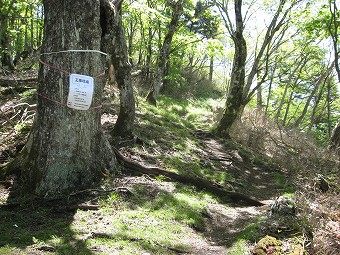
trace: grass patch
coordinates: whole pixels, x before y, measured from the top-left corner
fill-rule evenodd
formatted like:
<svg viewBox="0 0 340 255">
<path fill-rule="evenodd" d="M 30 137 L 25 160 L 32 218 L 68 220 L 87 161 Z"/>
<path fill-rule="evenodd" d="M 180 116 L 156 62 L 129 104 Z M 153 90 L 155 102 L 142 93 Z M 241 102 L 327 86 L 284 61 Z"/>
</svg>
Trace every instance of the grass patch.
<svg viewBox="0 0 340 255">
<path fill-rule="evenodd" d="M 227 185 L 228 181 L 233 180 L 233 176 L 226 171 L 220 171 L 218 170 L 212 171 L 210 167 L 214 167 L 216 169 L 221 169 L 220 164 L 217 162 L 212 165 L 204 166 L 206 163 L 200 159 L 194 156 L 188 158 L 188 153 L 184 156 L 179 154 L 174 156 L 163 156 L 159 158 L 166 164 L 168 170 L 188 176 L 196 177 L 205 178 L 215 183 L 222 185 Z"/>
<path fill-rule="evenodd" d="M 147 188 L 137 185 L 131 189 L 133 193 L 130 197 L 125 197 L 115 193 L 110 194 L 100 200 L 101 207 L 99 211 L 87 211 L 79 210 L 73 213 L 56 213 L 53 209 L 40 207 L 11 211 L 1 210 L 0 215 L 1 223 L 0 230 L 0 254 L 27 254 L 19 251 L 39 250 L 39 247 L 52 247 L 54 254 L 93 254 L 94 250 L 100 251 L 99 254 L 111 254 L 119 250 L 119 254 L 140 254 L 144 253 L 159 254 L 176 254 L 175 250 L 188 251 L 189 247 L 183 240 L 190 236 L 191 228 L 204 228 L 204 219 L 201 212 L 205 207 L 206 203 L 195 196 L 192 190 L 180 187 L 173 193 L 160 190 L 155 198 Z"/>
<path fill-rule="evenodd" d="M 294 194 L 295 190 L 293 186 L 292 181 L 290 180 L 282 174 L 278 172 L 274 172 L 273 174 L 273 178 L 276 184 L 283 187 L 284 191 L 283 193 L 286 194 Z"/>
<path fill-rule="evenodd" d="M 258 219 L 257 222 L 251 223 L 245 227 L 245 228 L 239 235 L 237 239 L 247 240 L 251 242 L 254 242 L 258 240 L 260 236 L 259 231 L 260 219 Z"/>
<path fill-rule="evenodd" d="M 209 162 L 208 166 L 199 153 L 202 149 L 199 139 L 194 135 L 194 131 L 201 129 L 208 131 L 211 127 L 213 113 L 218 106 L 218 101 L 210 99 L 184 100 L 176 100 L 172 98 L 161 96 L 158 101 L 157 107 L 142 102 L 140 106 L 141 115 L 137 130 L 137 136 L 147 143 L 156 153 L 152 152 L 150 156 L 157 158 L 163 163 L 163 168 L 183 175 L 204 178 L 223 185 L 234 178 L 226 171 L 221 171 L 222 168 L 220 162 Z"/>
<path fill-rule="evenodd" d="M 78 211 L 75 217 L 77 223 L 72 224 L 72 230 L 76 233 L 86 233 L 87 228 L 99 233 L 105 232 L 105 236 L 92 238 L 86 242 L 88 246 L 105 246 L 107 250 L 114 250 L 119 249 L 121 254 L 140 254 L 143 252 L 148 252 L 154 254 L 176 254 L 173 249 L 184 251 L 189 251 L 188 245 L 181 240 L 190 237 L 190 228 L 199 229 L 204 230 L 204 218 L 201 212 L 206 209 L 207 200 L 203 199 L 204 195 L 198 197 L 191 188 L 186 187 L 179 185 L 174 192 L 170 193 L 166 191 L 162 190 L 157 191 L 157 197 L 152 193 L 149 188 L 137 183 L 131 189 L 132 195 L 125 198 L 110 194 L 101 201 L 102 207 L 100 211 L 94 216 L 92 212 L 86 211 Z M 114 210 L 111 204 L 120 201 Z"/>
<path fill-rule="evenodd" d="M 243 239 L 240 239 L 236 241 L 229 250 L 228 254 L 231 255 L 249 255 L 250 253 L 250 245 L 247 241 Z"/>
<path fill-rule="evenodd" d="M 148 217 L 154 217 L 159 220 L 170 221 L 172 225 L 174 221 L 199 229 L 204 229 L 204 218 L 201 213 L 207 207 L 209 196 L 205 196 L 205 194 L 196 192 L 193 188 L 178 184 L 175 191 L 171 193 L 163 190 L 157 191 L 157 195 L 155 198 L 146 187 L 139 185 L 135 185 L 133 189 L 133 196 L 129 197 L 128 201 L 126 201 L 130 206 L 132 208 L 140 213 L 140 209 L 143 213 L 148 213 Z"/>
</svg>

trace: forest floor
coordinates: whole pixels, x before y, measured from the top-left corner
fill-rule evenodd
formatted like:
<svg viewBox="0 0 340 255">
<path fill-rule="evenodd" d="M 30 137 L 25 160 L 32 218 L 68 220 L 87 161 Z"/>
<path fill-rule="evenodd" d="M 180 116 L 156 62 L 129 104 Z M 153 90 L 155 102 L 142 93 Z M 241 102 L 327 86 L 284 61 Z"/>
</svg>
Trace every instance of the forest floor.
<svg viewBox="0 0 340 255">
<path fill-rule="evenodd" d="M 11 190 L 15 182 L 15 176 L 10 176 L 0 182 L 0 254 L 179 254 L 206 255 L 225 254 L 238 255 L 255 253 L 255 245 L 264 237 L 268 235 L 275 237 L 282 242 L 268 244 L 261 248 L 264 253 L 256 254 L 273 254 L 276 248 L 282 254 L 303 254 L 303 246 L 309 243 L 310 238 L 305 235 L 304 222 L 298 217 L 287 212 L 274 217 L 271 208 L 280 196 L 285 196 L 289 199 L 293 198 L 296 191 L 296 185 L 286 169 L 274 164 L 266 157 L 230 140 L 225 140 L 214 136 L 210 131 L 216 100 L 211 98 L 183 100 L 177 100 L 161 97 L 157 108 L 146 104 L 141 99 L 137 102 L 136 137 L 130 140 L 124 140 L 117 138 L 109 138 L 111 143 L 126 157 L 145 166 L 154 166 L 182 175 L 203 178 L 221 186 L 226 190 L 238 192 L 264 202 L 264 206 L 251 206 L 241 201 L 233 201 L 226 197 L 210 193 L 193 185 L 177 182 L 166 177 L 141 174 L 122 167 L 117 170 L 117 177 L 109 179 L 99 187 L 72 194 L 62 200 L 41 202 L 34 199 L 17 202 L 10 199 Z M 24 144 L 31 126 L 35 108 L 35 89 L 30 87 L 19 90 L 3 86 L 0 95 L 1 123 L 0 167 L 14 159 Z M 113 127 L 117 114 L 116 101 L 111 91 L 107 91 L 106 100 L 112 107 L 105 107 L 102 119 L 104 131 L 108 134 Z"/>
</svg>

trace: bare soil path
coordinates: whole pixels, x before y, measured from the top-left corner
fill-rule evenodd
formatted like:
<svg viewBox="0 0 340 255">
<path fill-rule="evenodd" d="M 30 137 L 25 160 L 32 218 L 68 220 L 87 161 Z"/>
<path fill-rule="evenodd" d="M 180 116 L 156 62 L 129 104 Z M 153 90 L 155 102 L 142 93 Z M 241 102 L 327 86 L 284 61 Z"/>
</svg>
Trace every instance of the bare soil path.
<svg viewBox="0 0 340 255">
<path fill-rule="evenodd" d="M 206 158 L 212 160 L 219 160 L 223 168 L 218 171 L 227 171 L 234 176 L 235 180 L 231 184 L 236 191 L 253 197 L 268 205 L 260 207 L 236 205 L 226 207 L 221 204 L 210 204 L 208 212 L 210 220 L 206 230 L 203 234 L 206 239 L 209 249 L 216 249 L 214 254 L 228 254 L 230 248 L 236 240 L 235 239 L 251 224 L 255 222 L 262 215 L 267 214 L 271 203 L 282 193 L 283 187 L 275 181 L 274 175 L 278 170 L 269 167 L 265 165 L 257 164 L 247 157 L 242 157 L 237 149 L 233 149 L 223 143 L 223 141 L 208 133 L 201 132 L 199 135 L 204 149 Z M 196 254 L 210 254 L 205 251 L 196 250 Z"/>
<path fill-rule="evenodd" d="M 199 132 L 196 136 L 200 141 L 202 161 L 212 163 L 218 161 L 221 163 L 220 168 L 216 168 L 215 171 L 225 171 L 232 175 L 234 180 L 230 181 L 230 185 L 235 191 L 256 198 L 267 205 L 261 207 L 247 206 L 240 204 L 230 204 L 210 203 L 205 214 L 206 218 L 205 229 L 197 231 L 193 229 L 187 239 L 182 241 L 191 247 L 191 255 L 208 255 L 229 254 L 234 244 L 247 227 L 256 222 L 259 217 L 267 214 L 271 203 L 283 192 L 283 187 L 275 181 L 275 174 L 283 174 L 273 167 L 268 166 L 261 162 L 256 163 L 249 155 L 241 155 L 240 151 L 236 148 L 232 148 L 219 139 L 207 132 Z M 159 188 L 161 184 L 155 180 L 148 183 L 150 190 Z M 141 151 L 141 155 L 135 154 L 131 156 L 137 161 L 144 158 Z M 141 160 L 141 164 L 155 164 L 152 159 Z M 170 192 L 174 189 L 168 187 L 166 191 Z"/>
</svg>

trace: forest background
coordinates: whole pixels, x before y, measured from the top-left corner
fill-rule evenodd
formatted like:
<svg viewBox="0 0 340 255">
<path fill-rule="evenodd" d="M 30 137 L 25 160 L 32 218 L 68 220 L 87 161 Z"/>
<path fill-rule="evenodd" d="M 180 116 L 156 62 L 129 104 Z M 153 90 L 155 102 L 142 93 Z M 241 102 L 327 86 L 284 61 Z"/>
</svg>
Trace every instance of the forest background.
<svg viewBox="0 0 340 255">
<path fill-rule="evenodd" d="M 245 1 L 243 5 L 244 35 L 247 47 L 245 67 L 247 80 L 243 90 L 242 105 L 263 110 L 265 114 L 281 125 L 289 128 L 294 127 L 313 136 L 320 145 L 326 145 L 338 120 L 339 114 L 339 102 L 338 97 L 339 81 L 337 57 L 338 45 L 338 12 L 335 1 Z M 146 95 L 152 87 L 150 84 L 157 83 L 160 56 L 165 61 L 161 71 L 162 93 L 179 98 L 187 98 L 215 93 L 224 95 L 231 89 L 230 84 L 232 73 L 233 58 L 235 47 L 231 36 L 235 27 L 231 1 L 180 1 L 181 8 L 175 10 L 172 1 L 124 1 L 123 10 L 123 19 L 130 63 L 134 72 L 138 72 L 138 82 L 134 87 Z M 43 11 L 41 1 L 1 1 L 1 61 L 3 68 L 7 67 L 9 72 L 19 67 L 25 58 L 37 53 L 42 42 L 43 28 Z M 164 53 L 164 41 L 168 39 L 170 23 L 177 19 L 176 30 L 170 43 L 170 48 Z M 33 67 L 36 63 L 28 62 L 24 68 Z"/>
<path fill-rule="evenodd" d="M 199 127 L 223 138 L 230 138 L 249 148 L 252 152 L 265 154 L 273 159 L 280 156 L 285 162 L 275 162 L 284 168 L 288 166 L 290 173 L 303 175 L 307 173 L 297 173 L 296 169 L 313 169 L 307 174 L 312 176 L 323 172 L 323 176 L 314 180 L 322 189 L 338 192 L 332 171 L 336 165 L 332 154 L 326 155 L 330 148 L 335 155 L 339 152 L 339 132 L 336 128 L 339 120 L 339 47 L 338 40 L 339 12 L 336 1 L 193 1 L 186 0 L 171 1 L 124 1 L 120 9 L 121 19 L 114 24 L 119 28 L 116 35 L 126 47 L 116 47 L 116 59 L 128 57 L 121 70 L 114 67 L 109 72 L 107 87 L 110 92 L 104 98 L 104 116 L 120 115 L 114 127 L 109 125 L 110 134 L 127 138 L 134 134 L 143 139 L 143 135 L 138 129 L 143 121 L 147 121 L 147 115 L 138 118 L 137 130 L 135 130 L 135 102 L 130 96 L 134 94 L 137 106 L 159 113 L 165 108 L 195 125 L 200 121 Z M 0 18 L 1 79 L 2 94 L 6 99 L 6 93 L 23 92 L 23 98 L 34 98 L 37 73 L 44 30 L 44 13 L 42 1 L 24 1 L 7 0 L 1 2 Z M 35 112 L 34 105 L 25 103 L 9 107 L 6 103 L 2 109 L 4 125 L 20 119 L 14 127 L 15 133 L 23 131 L 25 135 L 31 127 Z M 210 111 L 209 118 L 204 119 L 206 112 L 197 112 L 191 118 L 183 108 L 192 107 L 196 104 L 210 104 L 205 111 Z M 118 73 L 131 73 L 133 91 L 125 86 Z M 153 124 L 172 127 L 167 121 L 152 119 Z M 113 102 L 120 97 L 120 110 Z M 149 108 L 144 102 L 144 97 L 149 104 L 160 108 Z M 169 165 L 177 166 L 178 161 L 168 161 Z M 13 155 L 7 151 L 4 162 Z M 164 114 L 165 118 L 174 121 L 173 116 Z M 14 149 L 18 152 L 22 148 L 21 144 Z M 11 135 L 3 138 L 7 143 Z M 113 2 L 121 5 L 122 0 Z M 322 156 L 319 151 L 327 151 Z M 149 145 L 154 146 L 152 138 Z M 275 148 L 268 146 L 270 142 Z"/>
</svg>

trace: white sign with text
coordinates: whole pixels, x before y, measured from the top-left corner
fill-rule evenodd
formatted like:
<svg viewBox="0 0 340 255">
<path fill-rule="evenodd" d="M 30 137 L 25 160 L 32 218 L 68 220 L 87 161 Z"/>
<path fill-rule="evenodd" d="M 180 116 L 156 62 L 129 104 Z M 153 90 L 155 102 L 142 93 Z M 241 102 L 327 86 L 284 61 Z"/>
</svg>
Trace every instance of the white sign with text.
<svg viewBox="0 0 340 255">
<path fill-rule="evenodd" d="M 84 75 L 76 74 L 70 74 L 69 93 L 68 95 L 67 106 L 74 109 L 81 110 L 87 110 L 90 108 L 92 101 L 94 89 L 94 81 L 93 77 Z"/>
</svg>

